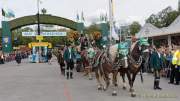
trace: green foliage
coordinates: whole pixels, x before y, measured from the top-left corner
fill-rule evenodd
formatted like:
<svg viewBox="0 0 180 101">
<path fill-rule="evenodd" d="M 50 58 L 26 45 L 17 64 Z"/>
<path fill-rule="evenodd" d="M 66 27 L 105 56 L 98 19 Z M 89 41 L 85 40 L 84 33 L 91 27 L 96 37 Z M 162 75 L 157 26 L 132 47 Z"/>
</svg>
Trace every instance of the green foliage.
<svg viewBox="0 0 180 101">
<path fill-rule="evenodd" d="M 141 24 L 140 26 L 139 22 L 134 21 L 130 26 L 130 34 L 133 35 L 134 35 L 140 31 L 141 27 Z"/>
<path fill-rule="evenodd" d="M 159 28 L 166 27 L 167 27 L 179 16 L 179 12 L 175 10 L 171 10 L 173 9 L 170 7 L 168 7 L 164 9 L 157 14 L 152 14 L 146 21 L 146 23 L 150 23 Z"/>
<path fill-rule="evenodd" d="M 96 24 L 93 24 L 89 26 L 90 27 L 85 28 L 84 33 L 89 35 L 95 32 L 101 32 L 100 26 Z"/>
<path fill-rule="evenodd" d="M 44 8 L 41 10 L 42 14 L 46 14 L 47 12 L 48 11 Z"/>
<path fill-rule="evenodd" d="M 32 32 L 33 30 L 33 29 L 29 27 L 24 27 L 26 28 L 17 29 L 13 31 L 12 32 L 12 42 L 13 46 L 24 45 L 29 45 L 27 44 L 33 41 L 35 41 L 35 37 L 24 37 L 22 36 L 22 32 Z"/>
<path fill-rule="evenodd" d="M 51 36 L 53 37 L 44 37 L 43 42 L 48 42 L 52 43 L 53 46 L 65 44 L 66 42 L 66 37 L 55 37 Z"/>
</svg>

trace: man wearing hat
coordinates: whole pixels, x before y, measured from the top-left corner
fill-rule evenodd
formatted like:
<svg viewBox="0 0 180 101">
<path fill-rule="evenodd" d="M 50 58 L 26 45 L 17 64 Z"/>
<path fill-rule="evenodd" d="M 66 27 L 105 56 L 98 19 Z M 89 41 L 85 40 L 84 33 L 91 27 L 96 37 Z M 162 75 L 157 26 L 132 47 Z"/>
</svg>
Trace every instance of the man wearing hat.
<svg viewBox="0 0 180 101">
<path fill-rule="evenodd" d="M 71 45 L 72 44 L 67 44 L 67 49 L 65 51 L 63 56 L 64 56 L 65 63 L 67 64 L 66 72 L 67 70 L 66 74 L 67 72 L 66 76 L 67 74 L 67 79 L 69 79 L 69 75 L 71 79 L 73 79 L 73 75 L 74 61 L 73 61 L 75 58 L 75 53 Z M 70 70 L 70 71 L 69 72 L 69 70 Z"/>
<path fill-rule="evenodd" d="M 160 54 L 161 50 L 161 49 L 158 45 L 155 50 L 152 54 L 152 59 L 151 64 L 154 70 L 154 89 L 157 90 L 155 89 L 159 90 L 163 89 L 159 87 L 160 79 L 160 72 L 162 68 L 161 65 L 162 61 L 161 52 Z"/>
</svg>

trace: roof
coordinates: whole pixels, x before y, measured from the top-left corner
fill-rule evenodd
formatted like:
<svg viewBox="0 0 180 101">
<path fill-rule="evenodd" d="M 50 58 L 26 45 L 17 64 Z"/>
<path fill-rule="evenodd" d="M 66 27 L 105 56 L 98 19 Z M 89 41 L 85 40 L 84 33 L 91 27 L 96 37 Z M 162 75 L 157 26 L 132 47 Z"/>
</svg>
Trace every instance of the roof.
<svg viewBox="0 0 180 101">
<path fill-rule="evenodd" d="M 179 16 L 172 22 L 174 23 L 171 23 L 168 27 L 158 28 L 153 25 L 149 23 L 146 23 L 136 35 L 137 38 L 146 37 L 152 37 L 159 36 L 170 35 L 179 33 L 180 35 L 180 16 Z"/>
</svg>

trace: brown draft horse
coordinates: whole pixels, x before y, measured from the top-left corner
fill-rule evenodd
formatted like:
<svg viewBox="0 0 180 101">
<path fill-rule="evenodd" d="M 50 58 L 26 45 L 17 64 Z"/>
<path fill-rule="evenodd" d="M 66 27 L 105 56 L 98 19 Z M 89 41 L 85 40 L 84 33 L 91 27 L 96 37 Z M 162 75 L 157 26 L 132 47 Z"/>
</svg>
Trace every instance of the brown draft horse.
<svg viewBox="0 0 180 101">
<path fill-rule="evenodd" d="M 130 88 L 131 96 L 133 97 L 137 96 L 136 95 L 134 88 L 133 89 L 135 78 L 136 80 L 136 76 L 140 71 L 141 77 L 141 79 L 143 82 L 141 70 L 142 65 L 142 61 L 144 60 L 141 60 L 145 58 L 142 58 L 146 56 L 145 55 L 143 51 L 148 48 L 145 46 L 141 46 L 141 51 L 138 44 L 139 43 L 136 43 L 134 48 L 130 53 L 128 57 L 128 68 L 123 68 L 123 66 L 120 67 L 117 73 L 116 71 L 113 75 L 113 78 L 114 82 L 117 82 L 117 75 L 119 71 L 121 75 L 123 80 L 123 89 L 126 89 L 125 82 L 125 74 L 126 74 L 128 79 Z M 114 95 L 116 95 L 116 91 L 112 91 L 114 92 Z"/>
<path fill-rule="evenodd" d="M 98 90 L 102 90 L 100 89 L 107 90 L 110 84 L 109 74 L 113 73 L 113 81 L 114 89 L 112 95 L 117 95 L 117 91 L 116 91 L 118 86 L 117 83 L 117 77 L 118 71 L 121 75 L 123 80 L 123 87 L 125 90 L 125 74 L 127 75 L 129 83 L 130 88 L 131 96 L 134 97 L 136 96 L 135 92 L 133 88 L 133 85 L 137 74 L 141 69 L 142 59 L 141 50 L 140 52 L 138 44 L 136 44 L 134 49 L 127 58 L 128 58 L 128 67 L 124 67 L 123 65 L 118 69 L 114 69 L 113 66 L 119 66 L 119 64 L 115 65 L 114 63 L 116 60 L 116 56 L 118 52 L 117 51 L 117 45 L 114 45 L 110 47 L 110 52 L 111 60 L 108 58 L 106 52 L 101 51 L 97 52 L 96 56 L 95 57 L 96 61 L 99 62 L 99 65 L 96 65 L 96 67 L 95 71 L 96 77 L 98 84 Z"/>
<path fill-rule="evenodd" d="M 134 97 L 136 96 L 135 92 L 133 88 L 133 85 L 136 78 L 137 73 L 141 70 L 141 68 L 142 58 L 139 59 L 139 62 L 137 62 L 130 56 L 128 56 L 128 66 L 129 67 L 125 68 L 122 66 L 120 66 L 120 67 L 117 72 L 116 70 L 113 75 L 113 82 L 116 82 L 116 86 L 117 84 L 117 76 L 119 71 L 121 78 L 122 76 L 123 84 L 123 89 L 126 89 L 125 76 L 126 73 L 128 79 L 130 88 L 131 96 Z M 116 91 L 117 93 L 116 89 L 114 89 L 113 94 L 113 95 L 117 95 Z"/>
<path fill-rule="evenodd" d="M 84 76 L 88 75 L 89 79 L 90 80 L 94 79 L 92 77 L 92 69 L 91 65 L 90 60 L 87 55 L 88 55 L 87 49 L 83 50 L 81 53 L 82 63 L 84 68 L 84 72 L 85 72 Z"/>
<path fill-rule="evenodd" d="M 113 70 L 112 65 L 107 57 L 107 55 L 104 51 L 98 50 L 100 51 L 97 51 L 95 58 L 95 63 L 93 64 L 96 64 L 92 67 L 94 68 L 97 81 L 98 85 L 98 90 L 102 90 L 106 91 L 108 88 L 110 84 L 110 81 L 109 74 L 113 72 Z"/>
</svg>

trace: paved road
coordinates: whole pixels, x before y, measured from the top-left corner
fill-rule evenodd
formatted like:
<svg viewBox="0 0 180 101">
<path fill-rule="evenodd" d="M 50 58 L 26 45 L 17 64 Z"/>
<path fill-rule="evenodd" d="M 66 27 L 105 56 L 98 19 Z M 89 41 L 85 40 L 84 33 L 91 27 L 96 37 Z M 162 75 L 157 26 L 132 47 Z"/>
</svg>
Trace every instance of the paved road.
<svg viewBox="0 0 180 101">
<path fill-rule="evenodd" d="M 4 65 L 0 65 L 0 101 L 133 101 L 131 100 L 138 101 L 179 101 L 180 91 L 180 86 L 170 85 L 166 83 L 169 82 L 165 79 L 161 79 L 161 85 L 163 89 L 162 91 L 154 91 L 152 88 L 153 79 L 152 75 L 144 75 L 145 81 L 143 84 L 141 83 L 138 75 L 135 85 L 137 96 L 136 98 L 131 98 L 129 93 L 126 89 L 126 91 L 122 90 L 122 85 L 119 86 L 118 92 L 118 96 L 115 97 L 111 96 L 112 91 L 112 87 L 111 87 L 105 92 L 101 91 L 97 91 L 96 85 L 96 81 L 94 80 L 90 81 L 80 73 L 76 73 L 73 80 L 67 80 L 62 76 L 60 75 L 59 68 L 59 67 L 55 60 L 52 65 L 44 64 L 41 63 L 35 64 L 28 63 L 25 59 L 22 64 L 18 67 L 15 62 L 8 63 Z"/>
</svg>

